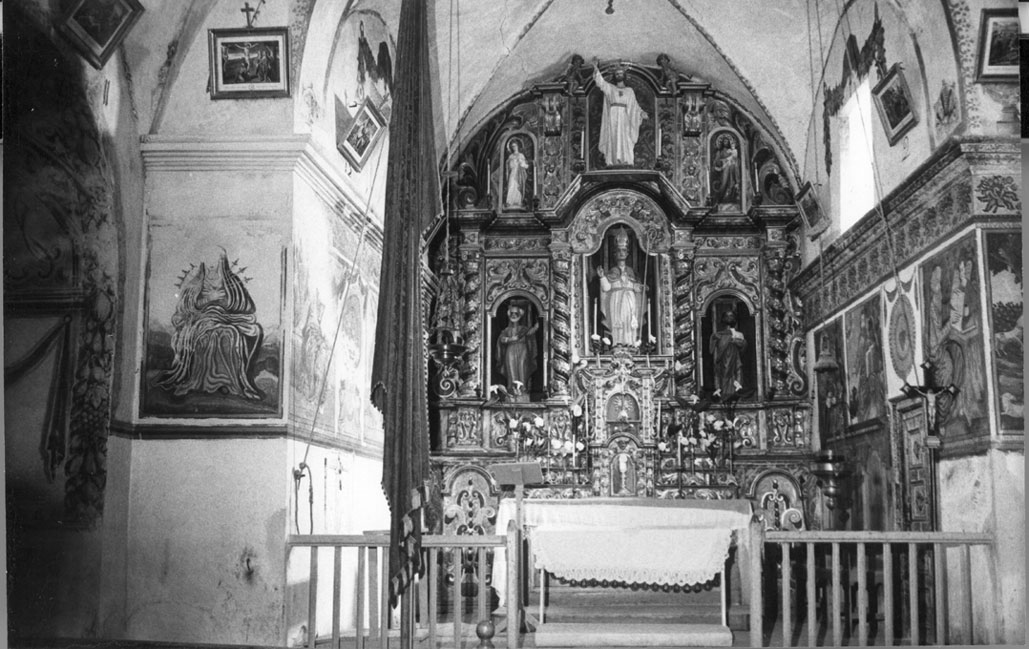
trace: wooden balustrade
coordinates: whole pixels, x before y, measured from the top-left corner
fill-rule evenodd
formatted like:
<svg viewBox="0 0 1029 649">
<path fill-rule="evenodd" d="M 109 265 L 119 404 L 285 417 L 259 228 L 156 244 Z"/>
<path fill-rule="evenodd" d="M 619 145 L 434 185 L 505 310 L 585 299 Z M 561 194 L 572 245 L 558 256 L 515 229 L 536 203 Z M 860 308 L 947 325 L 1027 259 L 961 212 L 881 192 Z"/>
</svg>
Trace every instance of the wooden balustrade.
<svg viewBox="0 0 1029 649">
<path fill-rule="evenodd" d="M 512 649 L 519 644 L 519 618 L 520 602 L 517 577 L 518 536 L 513 521 L 506 536 L 459 536 L 425 535 L 421 542 L 427 572 L 409 591 L 412 595 L 403 602 L 410 610 L 398 611 L 390 607 L 388 599 L 388 560 L 389 536 L 385 534 L 341 535 L 293 535 L 287 539 L 287 553 L 299 548 L 309 548 L 306 625 L 306 646 L 313 649 L 317 641 L 331 640 L 331 648 L 384 649 L 400 647 L 397 620 L 405 614 L 414 619 L 413 632 L 421 646 L 435 649 L 444 638 L 444 624 L 449 616 L 456 647 L 460 645 L 464 624 L 465 605 L 471 598 L 464 590 L 466 583 L 474 583 L 474 613 L 470 629 L 491 617 L 489 558 L 492 550 L 506 547 L 508 581 L 507 596 L 507 646 Z M 332 549 L 331 625 L 325 625 L 332 630 L 319 636 L 319 580 L 327 578 L 319 564 L 320 549 Z M 356 566 L 348 565 L 356 581 L 352 599 L 353 620 L 344 633 L 343 584 L 345 550 L 356 555 Z M 440 601 L 446 597 L 446 568 L 443 561 L 449 552 L 454 580 L 450 583 L 449 604 L 444 610 Z"/>
<path fill-rule="evenodd" d="M 973 619 L 971 573 L 971 547 L 978 546 L 989 550 L 993 543 L 991 535 L 974 533 L 845 531 L 765 532 L 759 526 L 751 525 L 751 627 L 751 646 L 764 646 L 774 632 L 782 634 L 782 646 L 795 646 L 795 633 L 806 627 L 806 646 L 830 645 L 857 645 L 932 644 L 939 645 L 972 642 Z M 968 632 L 953 638 L 948 631 L 948 597 L 955 598 L 953 607 L 962 617 L 956 627 Z M 778 619 L 764 620 L 765 596 L 779 597 Z M 948 583 L 948 559 L 945 548 L 955 548 L 959 566 L 950 570 L 960 575 L 956 583 Z M 803 596 L 806 606 L 795 606 L 796 600 Z"/>
</svg>

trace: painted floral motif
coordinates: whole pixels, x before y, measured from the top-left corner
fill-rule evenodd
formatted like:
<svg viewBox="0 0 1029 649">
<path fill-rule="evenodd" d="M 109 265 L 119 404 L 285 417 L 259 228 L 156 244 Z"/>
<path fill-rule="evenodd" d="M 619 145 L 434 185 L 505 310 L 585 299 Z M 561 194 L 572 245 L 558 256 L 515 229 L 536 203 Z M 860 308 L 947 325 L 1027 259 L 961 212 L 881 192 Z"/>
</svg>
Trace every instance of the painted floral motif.
<svg viewBox="0 0 1029 649">
<path fill-rule="evenodd" d="M 1018 191 L 1013 178 L 1009 176 L 992 176 L 980 179 L 976 187 L 977 199 L 984 204 L 983 208 L 986 212 L 995 213 L 1002 209 L 1006 211 L 1019 211 L 1021 207 Z"/>
</svg>

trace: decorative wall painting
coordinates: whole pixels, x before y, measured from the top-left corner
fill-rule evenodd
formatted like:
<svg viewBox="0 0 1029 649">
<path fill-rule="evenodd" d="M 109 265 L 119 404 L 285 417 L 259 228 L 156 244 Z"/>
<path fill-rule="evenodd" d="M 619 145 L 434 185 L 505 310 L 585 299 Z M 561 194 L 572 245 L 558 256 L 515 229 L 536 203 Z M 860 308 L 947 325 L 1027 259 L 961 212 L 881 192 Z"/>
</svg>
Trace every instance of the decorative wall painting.
<svg viewBox="0 0 1029 649">
<path fill-rule="evenodd" d="M 159 237 L 151 248 L 147 296 L 145 356 L 142 371 L 140 417 L 210 417 L 243 418 L 280 416 L 281 339 L 281 294 L 284 251 L 270 255 L 272 262 L 255 250 L 242 248 L 238 256 L 223 248 L 190 251 L 191 255 L 173 254 Z"/>
<path fill-rule="evenodd" d="M 978 69 L 977 81 L 1019 81 L 1019 42 L 1020 30 L 1017 9 L 984 9 L 981 14 Z"/>
<path fill-rule="evenodd" d="M 133 25 L 143 13 L 144 9 L 138 0 L 76 0 L 58 24 L 58 28 L 92 66 L 98 69 L 102 68 L 127 35 Z"/>
<path fill-rule="evenodd" d="M 894 64 L 883 78 L 872 90 L 874 101 L 890 145 L 894 144 L 917 123 L 917 116 L 914 111 L 914 102 L 900 64 Z"/>
<path fill-rule="evenodd" d="M 231 29 L 209 29 L 210 94 L 212 99 L 267 98 L 289 97 L 288 28 L 269 28 Z"/>
<path fill-rule="evenodd" d="M 386 124 L 385 120 L 370 100 L 366 99 L 359 109 L 355 118 L 344 127 L 340 120 L 340 102 L 337 101 L 337 147 L 340 152 L 355 169 L 359 171 L 363 168 L 376 144 L 383 132 Z"/>
<path fill-rule="evenodd" d="M 889 326 L 889 347 L 892 366 L 901 380 L 907 380 L 914 364 L 914 337 L 915 317 L 910 300 L 906 294 L 900 293 L 890 313 Z"/>
<path fill-rule="evenodd" d="M 815 374 L 820 432 L 823 442 L 845 434 L 847 422 L 847 378 L 843 368 L 844 352 L 842 332 L 842 319 L 838 318 L 814 332 L 815 358 L 820 358 L 824 349 L 829 349 L 829 355 L 836 360 L 839 369 Z"/>
<path fill-rule="evenodd" d="M 936 415 L 939 434 L 945 439 L 954 439 L 976 433 L 987 434 L 986 420 L 987 416 L 985 365 L 980 297 L 982 290 L 977 270 L 976 242 L 974 236 L 969 235 L 935 255 L 920 266 L 923 296 L 923 336 L 924 358 L 931 364 L 923 380 L 928 384 L 941 389 L 953 384 L 958 390 L 957 395 L 942 394 L 936 398 Z"/>
<path fill-rule="evenodd" d="M 1001 430 L 1021 433 L 1024 429 L 1024 367 L 1022 253 L 1021 232 L 987 232 L 986 237 L 986 251 L 990 304 L 990 311 L 996 392 Z"/>
<path fill-rule="evenodd" d="M 880 295 L 876 295 L 846 313 L 846 370 L 849 393 L 848 405 L 851 425 L 886 417 L 886 390 L 882 338 L 882 311 Z"/>
</svg>

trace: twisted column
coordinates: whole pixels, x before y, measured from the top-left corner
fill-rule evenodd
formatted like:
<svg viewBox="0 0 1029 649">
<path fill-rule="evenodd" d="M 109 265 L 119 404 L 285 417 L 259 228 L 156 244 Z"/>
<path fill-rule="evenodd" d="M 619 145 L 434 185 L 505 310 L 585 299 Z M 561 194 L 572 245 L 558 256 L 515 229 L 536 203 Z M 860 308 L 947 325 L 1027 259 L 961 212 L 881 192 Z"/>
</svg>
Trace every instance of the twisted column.
<svg viewBox="0 0 1029 649">
<path fill-rule="evenodd" d="M 674 277 L 673 302 L 675 358 L 674 376 L 677 395 L 696 394 L 695 324 L 692 297 L 693 273 L 695 250 L 690 247 L 676 247 L 673 252 L 674 260 Z"/>
<path fill-rule="evenodd" d="M 769 389 L 771 398 L 783 398 L 789 396 L 787 388 L 789 369 L 789 323 L 786 310 L 785 297 L 786 288 L 784 275 L 785 267 L 785 245 L 767 246 L 763 252 L 766 279 L 764 297 L 769 329 L 769 364 L 770 368 Z"/>
<path fill-rule="evenodd" d="M 571 291 L 571 270 L 572 266 L 570 246 L 562 243 L 551 243 L 552 292 L 551 343 L 552 351 L 550 367 L 550 381 L 549 385 L 550 397 L 561 397 L 569 394 L 568 384 L 571 371 L 570 355 L 571 351 L 570 301 Z"/>
<path fill-rule="evenodd" d="M 482 285 L 481 274 L 482 252 L 476 235 L 465 235 L 465 242 L 460 247 L 461 269 L 464 281 L 464 289 L 463 336 L 467 351 L 460 375 L 459 398 L 476 398 L 481 396 L 481 374 L 480 369 L 482 358 L 482 298 L 481 291 Z"/>
</svg>

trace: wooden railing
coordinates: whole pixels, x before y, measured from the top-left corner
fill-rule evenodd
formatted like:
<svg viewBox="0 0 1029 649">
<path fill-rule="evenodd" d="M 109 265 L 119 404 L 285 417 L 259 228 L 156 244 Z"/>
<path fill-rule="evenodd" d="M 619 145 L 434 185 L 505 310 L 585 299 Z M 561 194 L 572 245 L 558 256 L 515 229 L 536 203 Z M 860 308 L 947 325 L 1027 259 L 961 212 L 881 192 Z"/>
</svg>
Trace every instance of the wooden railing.
<svg viewBox="0 0 1029 649">
<path fill-rule="evenodd" d="M 507 535 L 475 536 L 423 535 L 422 544 L 426 572 L 412 590 L 411 611 L 401 611 L 390 607 L 388 597 L 388 552 L 390 540 L 388 534 L 338 535 L 293 535 L 287 539 L 287 552 L 291 554 L 301 548 L 310 548 L 307 579 L 306 616 L 287 609 L 287 623 L 305 619 L 301 643 L 310 649 L 329 641 L 332 648 L 348 647 L 362 649 L 400 647 L 399 618 L 406 613 L 414 622 L 414 634 L 420 646 L 434 649 L 449 638 L 444 625 L 452 625 L 453 647 L 461 647 L 463 635 L 475 638 L 474 630 L 478 622 L 491 620 L 490 559 L 495 560 L 493 549 L 507 548 L 507 647 L 513 649 L 519 645 L 521 600 L 519 596 L 517 558 L 518 538 L 512 522 Z M 319 599 L 319 582 L 331 575 L 331 608 Z M 349 598 L 352 608 L 345 612 L 343 580 L 345 575 L 355 586 Z M 330 549 L 332 553 L 331 574 L 320 567 L 320 556 Z M 321 614 L 331 615 L 329 623 L 318 627 Z M 356 563 L 352 558 L 344 566 L 345 552 L 356 553 Z M 466 608 L 474 604 L 470 621 L 465 622 Z M 478 646 L 476 640 L 465 644 L 468 648 Z"/>
<path fill-rule="evenodd" d="M 971 553 L 975 545 L 989 551 L 994 541 L 989 534 L 933 532 L 814 531 L 802 532 L 764 532 L 759 525 L 751 525 L 750 646 L 759 647 L 781 633 L 782 646 L 843 645 L 845 635 L 849 645 L 940 645 L 973 642 L 973 624 Z M 961 619 L 952 621 L 961 633 L 949 633 L 948 612 L 957 611 Z M 957 573 L 957 583 L 950 583 L 949 575 Z M 948 565 L 948 559 L 956 559 L 956 565 Z M 806 641 L 799 640 L 805 630 Z"/>
</svg>

